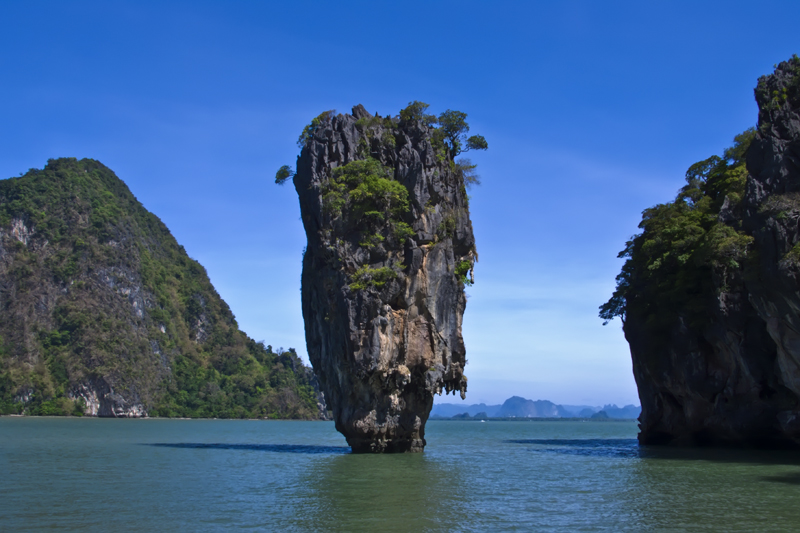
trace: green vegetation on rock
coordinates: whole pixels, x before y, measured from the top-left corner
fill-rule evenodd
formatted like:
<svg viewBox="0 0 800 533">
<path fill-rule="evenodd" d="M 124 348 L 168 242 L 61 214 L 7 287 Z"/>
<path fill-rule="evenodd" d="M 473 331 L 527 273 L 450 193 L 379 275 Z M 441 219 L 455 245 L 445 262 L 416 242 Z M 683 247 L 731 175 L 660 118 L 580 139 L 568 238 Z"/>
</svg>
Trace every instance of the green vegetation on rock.
<svg viewBox="0 0 800 533">
<path fill-rule="evenodd" d="M 310 124 L 306 125 L 300 135 L 297 142 L 298 147 L 302 148 L 314 134 L 315 132 L 323 123 L 328 121 L 331 117 L 335 115 L 335 110 L 329 110 L 322 113 L 313 119 Z"/>
<path fill-rule="evenodd" d="M 474 164 L 468 158 L 454 159 L 462 153 L 471 150 L 485 150 L 489 145 L 481 135 L 468 136 L 469 126 L 464 112 L 447 110 L 438 116 L 428 113 L 428 104 L 414 100 L 395 117 L 371 115 L 361 106 L 353 109 L 355 120 L 349 123 L 355 134 L 349 141 L 355 149 L 355 158 L 332 168 L 320 184 L 323 224 L 348 238 L 338 238 L 329 244 L 331 261 L 349 246 L 369 251 L 355 264 L 348 267 L 349 286 L 351 290 L 378 289 L 397 275 L 396 267 L 403 262 L 402 254 L 398 255 L 407 241 L 416 237 L 407 184 L 399 182 L 392 167 L 399 154 L 400 146 L 412 142 L 408 134 L 423 135 L 435 158 L 434 178 L 439 178 L 441 171 L 460 191 L 463 204 L 459 207 L 449 206 L 437 213 L 425 207 L 434 218 L 434 240 L 438 242 L 453 238 L 458 220 L 468 216 L 468 189 L 481 183 Z M 313 119 L 303 130 L 297 143 L 301 148 L 312 142 L 317 131 L 321 131 L 343 116 L 327 110 Z M 459 260 L 469 266 L 465 272 L 456 272 L 456 277 L 465 284 L 472 284 L 472 277 L 468 275 L 476 256 L 474 246 L 468 261 Z M 276 173 L 276 183 L 282 184 L 296 174 L 289 165 L 283 165 Z M 367 258 L 372 264 L 359 264 Z M 390 261 L 388 254 L 397 256 Z M 331 136 L 329 131 L 322 136 Z"/>
<path fill-rule="evenodd" d="M 114 173 L 96 160 L 67 158 L 49 161 L 43 170 L 32 169 L 20 177 L 0 181 L 0 344 L 0 413 L 77 414 L 99 409 L 102 416 L 142 416 L 314 418 L 319 414 L 313 375 L 292 350 L 284 352 L 254 341 L 241 332 L 231 311 L 212 286 L 204 267 L 189 257 L 160 220 L 142 206 Z"/>
<path fill-rule="evenodd" d="M 740 276 L 753 238 L 742 231 L 739 213 L 746 180 L 745 154 L 755 135 L 755 129 L 750 129 L 735 137 L 733 146 L 725 151 L 722 157 L 714 156 L 694 164 L 686 171 L 686 183 L 674 201 L 645 209 L 640 227 L 643 231 L 630 239 L 619 256 L 627 259 L 617 279 L 617 287 L 611 299 L 600 307 L 600 317 L 607 322 L 618 316 L 624 320 L 630 313 L 638 313 L 655 331 L 666 332 L 673 324 L 674 317 L 681 316 L 691 325 L 700 325 L 709 318 L 708 307 L 710 298 Z M 722 282 L 715 285 L 713 277 Z"/>
<path fill-rule="evenodd" d="M 388 238 L 402 244 L 413 234 L 413 229 L 401 218 L 409 212 L 408 190 L 401 184 L 393 179 L 391 170 L 385 167 L 378 161 L 372 158 L 356 160 L 333 170 L 333 175 L 323 186 L 322 192 L 323 210 L 332 219 L 340 219 L 351 228 L 357 228 L 362 235 L 360 245 L 368 249 L 381 243 Z"/>
</svg>

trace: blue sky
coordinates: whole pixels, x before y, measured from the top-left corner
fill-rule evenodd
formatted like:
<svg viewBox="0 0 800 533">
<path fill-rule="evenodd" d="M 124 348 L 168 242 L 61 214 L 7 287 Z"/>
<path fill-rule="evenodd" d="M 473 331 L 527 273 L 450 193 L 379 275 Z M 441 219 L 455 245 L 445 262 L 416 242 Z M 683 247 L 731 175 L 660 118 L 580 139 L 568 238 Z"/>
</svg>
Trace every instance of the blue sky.
<svg viewBox="0 0 800 533">
<path fill-rule="evenodd" d="M 596 309 L 609 297 L 622 261 L 615 256 L 636 229 L 642 209 L 673 198 L 689 165 L 723 150 L 739 132 L 755 124 L 757 112 L 752 93 L 758 77 L 798 51 L 799 2 L 475 2 L 471 1 L 393 2 L 302 1 L 284 2 L 55 2 L 3 0 L 0 9 L 0 177 L 11 177 L 61 156 L 97 158 L 117 173 L 146 207 L 162 219 L 191 256 L 205 265 L 214 285 L 233 310 L 242 329 L 255 339 L 305 352 L 299 290 L 301 251 L 306 243 L 294 189 L 273 185 L 276 168 L 296 161 L 296 140 L 305 123 L 325 109 L 348 112 L 357 102 L 382 115 L 396 114 L 412 100 L 425 101 L 436 114 L 449 108 L 468 112 L 472 132 L 485 135 L 491 149 L 473 156 L 484 184 L 472 190 L 471 210 L 480 257 L 464 320 L 469 382 L 468 403 L 498 403 L 512 395 L 571 404 L 639 403 L 627 348 L 618 320 L 603 328 Z"/>
</svg>

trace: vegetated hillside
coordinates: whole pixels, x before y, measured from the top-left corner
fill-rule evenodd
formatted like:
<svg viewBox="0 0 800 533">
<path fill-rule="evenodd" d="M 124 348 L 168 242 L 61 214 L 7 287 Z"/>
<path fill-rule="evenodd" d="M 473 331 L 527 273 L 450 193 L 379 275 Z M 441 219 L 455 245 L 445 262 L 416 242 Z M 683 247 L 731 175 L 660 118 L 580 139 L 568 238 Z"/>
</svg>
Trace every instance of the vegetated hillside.
<svg viewBox="0 0 800 533">
<path fill-rule="evenodd" d="M 648 444 L 723 444 L 769 446 L 800 446 L 800 189 L 800 59 L 796 57 L 777 66 L 774 74 L 760 78 L 754 94 L 760 109 L 758 126 L 735 137 L 733 146 L 723 153 L 692 165 L 686 173 L 686 183 L 674 201 L 644 210 L 640 233 L 631 239 L 619 257 L 627 257 L 612 298 L 601 307 L 601 316 L 607 320 L 620 315 L 630 348 L 642 406 L 640 442 Z"/>
<path fill-rule="evenodd" d="M 63 158 L 49 161 L 43 170 L 32 169 L 20 177 L 0 181 L 0 414 L 21 413 L 40 415 L 75 414 L 123 416 L 317 418 L 320 414 L 313 372 L 302 364 L 294 351 L 282 352 L 252 340 L 239 330 L 233 314 L 212 286 L 204 268 L 186 254 L 163 223 L 138 202 L 126 185 L 101 163 L 88 159 Z"/>
</svg>

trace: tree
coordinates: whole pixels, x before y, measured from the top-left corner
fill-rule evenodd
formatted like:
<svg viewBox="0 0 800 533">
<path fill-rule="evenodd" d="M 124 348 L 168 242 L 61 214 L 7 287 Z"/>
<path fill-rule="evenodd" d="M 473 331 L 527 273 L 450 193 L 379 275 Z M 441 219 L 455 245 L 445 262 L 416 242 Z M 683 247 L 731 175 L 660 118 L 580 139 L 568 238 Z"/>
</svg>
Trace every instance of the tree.
<svg viewBox="0 0 800 533">
<path fill-rule="evenodd" d="M 315 117 L 310 124 L 306 125 L 298 139 L 297 143 L 298 147 L 302 149 L 308 141 L 322 124 L 331 120 L 335 116 L 336 110 L 328 110 Z"/>
<path fill-rule="evenodd" d="M 477 165 L 472 163 L 470 159 L 466 158 L 462 158 L 455 162 L 457 173 L 462 177 L 465 187 L 469 189 L 473 186 L 481 184 L 480 177 L 475 170 Z"/>
<path fill-rule="evenodd" d="M 426 114 L 429 105 L 423 102 L 417 101 L 413 101 L 404 109 L 400 111 L 400 120 L 403 122 L 419 121 L 425 125 L 430 126 L 435 125 L 437 120 L 435 116 L 436 115 Z"/>
<path fill-rule="evenodd" d="M 480 135 L 475 135 L 468 137 L 466 135 L 469 131 L 469 126 L 466 121 L 467 114 L 463 112 L 448 109 L 439 116 L 439 128 L 444 136 L 444 141 L 450 152 L 451 157 L 454 158 L 461 153 L 471 150 L 484 150 L 488 149 L 488 144 L 484 137 Z"/>
<path fill-rule="evenodd" d="M 281 185 L 282 185 L 290 178 L 295 175 L 295 171 L 288 165 L 284 165 L 279 168 L 276 174 L 275 183 Z"/>
</svg>

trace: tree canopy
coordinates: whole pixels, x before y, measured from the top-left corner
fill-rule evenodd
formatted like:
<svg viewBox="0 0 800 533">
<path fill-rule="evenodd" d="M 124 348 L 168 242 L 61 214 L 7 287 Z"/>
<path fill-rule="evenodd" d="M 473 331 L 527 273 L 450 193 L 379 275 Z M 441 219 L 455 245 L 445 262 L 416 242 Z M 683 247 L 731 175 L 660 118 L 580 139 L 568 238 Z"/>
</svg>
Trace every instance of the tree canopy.
<svg viewBox="0 0 800 533">
<path fill-rule="evenodd" d="M 290 178 L 295 175 L 295 171 L 288 165 L 284 165 L 279 168 L 276 174 L 275 183 L 281 185 L 282 185 Z"/>
<path fill-rule="evenodd" d="M 623 320 L 632 313 L 645 317 L 648 323 L 655 326 L 679 314 L 691 320 L 704 320 L 709 299 L 716 289 L 712 278 L 726 280 L 729 273 L 739 270 L 753 238 L 742 231 L 738 220 L 724 222 L 719 215 L 723 207 L 733 213 L 737 212 L 743 196 L 747 174 L 745 159 L 747 149 L 756 135 L 752 127 L 734 138 L 733 146 L 724 151 L 723 157 L 713 156 L 690 166 L 686 173 L 686 185 L 681 188 L 674 201 L 645 209 L 639 227 L 643 232 L 633 236 L 619 256 L 627 259 L 616 279 L 617 285 L 612 297 L 600 307 L 600 317 L 607 322 L 618 316 Z"/>
</svg>

